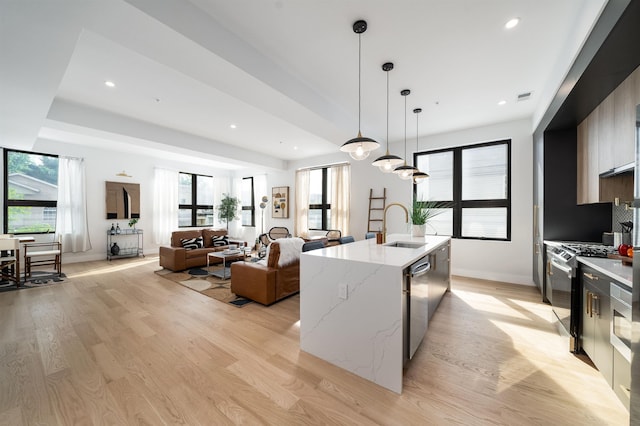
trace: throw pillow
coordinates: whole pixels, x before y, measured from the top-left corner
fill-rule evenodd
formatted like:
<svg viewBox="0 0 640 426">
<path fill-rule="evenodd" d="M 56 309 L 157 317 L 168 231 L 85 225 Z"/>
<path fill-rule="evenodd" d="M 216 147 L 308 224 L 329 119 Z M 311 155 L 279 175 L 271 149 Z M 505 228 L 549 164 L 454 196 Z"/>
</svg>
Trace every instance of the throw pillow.
<svg viewBox="0 0 640 426">
<path fill-rule="evenodd" d="M 229 241 L 227 237 L 228 236 L 218 236 L 214 235 L 213 237 L 212 235 L 212 246 L 217 247 L 229 245 Z"/>
<path fill-rule="evenodd" d="M 203 241 L 202 237 L 194 237 L 196 238 L 181 239 L 181 243 L 183 247 L 187 250 L 195 249 L 199 248 L 203 248 Z"/>
</svg>

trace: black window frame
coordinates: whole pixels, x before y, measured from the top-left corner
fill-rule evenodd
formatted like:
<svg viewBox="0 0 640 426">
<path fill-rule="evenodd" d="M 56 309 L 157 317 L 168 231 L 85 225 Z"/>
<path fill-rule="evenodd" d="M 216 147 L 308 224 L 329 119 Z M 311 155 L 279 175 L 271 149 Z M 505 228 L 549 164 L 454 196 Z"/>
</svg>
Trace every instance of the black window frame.
<svg viewBox="0 0 640 426">
<path fill-rule="evenodd" d="M 253 177 L 244 177 L 243 180 L 250 180 L 251 184 L 251 193 L 250 197 L 251 205 L 242 205 L 242 211 L 251 211 L 251 225 L 246 225 L 242 224 L 242 226 L 251 227 L 255 227 L 255 215 L 256 217 L 255 205 L 254 181 Z"/>
<path fill-rule="evenodd" d="M 211 225 L 203 225 L 206 226 L 213 226 L 215 223 L 215 212 L 214 205 L 198 204 L 197 201 L 197 177 L 200 176 L 213 179 L 213 176 L 197 174 L 186 172 L 178 172 L 181 174 L 191 176 L 191 189 L 192 193 L 191 196 L 192 204 L 179 204 L 178 207 L 179 210 L 191 210 L 191 225 L 179 225 L 178 228 L 189 228 L 203 226 L 197 224 L 197 213 L 198 209 L 211 209 L 214 213 L 213 212 L 214 217 L 213 217 Z"/>
<path fill-rule="evenodd" d="M 44 208 L 51 207 L 56 208 L 56 214 L 57 212 L 57 200 L 50 200 L 46 201 L 42 200 L 9 200 L 9 169 L 8 161 L 9 153 L 20 153 L 30 155 L 36 155 L 49 157 L 59 159 L 58 155 L 43 153 L 26 151 L 6 148 L 3 148 L 3 155 L 4 177 L 3 187 L 4 191 L 4 208 L 3 227 L 4 233 L 8 233 L 9 209 L 11 207 L 33 207 Z M 47 231 L 35 232 L 31 231 L 25 232 L 12 232 L 15 234 L 27 234 L 31 235 L 44 234 L 50 234 L 55 231 L 55 225 L 53 231 Z"/>
<path fill-rule="evenodd" d="M 327 202 L 328 193 L 331 189 L 328 185 L 328 173 L 329 167 L 324 167 L 320 168 L 311 169 L 311 171 L 316 170 L 322 170 L 322 202 L 319 204 L 309 204 L 308 209 L 311 210 L 321 210 L 321 217 L 322 227 L 321 229 L 313 228 L 308 228 L 311 230 L 329 230 L 330 225 L 328 215 L 331 209 L 331 204 Z"/>
<path fill-rule="evenodd" d="M 504 140 L 493 141 L 436 150 L 416 152 L 413 155 L 414 164 L 418 164 L 418 160 L 419 156 L 448 152 L 453 152 L 453 201 L 449 200 L 428 200 L 438 202 L 442 208 L 452 208 L 453 212 L 453 233 L 452 238 L 461 239 L 499 241 L 511 241 L 511 229 L 512 225 L 511 204 L 511 165 L 512 161 L 511 156 L 511 139 L 502 139 Z M 496 145 L 507 145 L 507 195 L 505 199 L 469 200 L 462 200 L 462 153 L 466 150 Z M 497 238 L 462 236 L 462 210 L 466 208 L 506 208 L 507 212 L 506 223 L 506 238 Z M 413 188 L 413 199 L 417 201 L 417 188 L 418 184 L 414 183 Z"/>
</svg>

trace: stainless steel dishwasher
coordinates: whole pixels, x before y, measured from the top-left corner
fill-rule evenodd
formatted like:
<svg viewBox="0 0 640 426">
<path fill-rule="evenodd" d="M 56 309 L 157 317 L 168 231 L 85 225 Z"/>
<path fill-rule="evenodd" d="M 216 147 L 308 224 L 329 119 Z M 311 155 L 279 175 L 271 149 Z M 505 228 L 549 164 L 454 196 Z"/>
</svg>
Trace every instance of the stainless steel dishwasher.
<svg viewBox="0 0 640 426">
<path fill-rule="evenodd" d="M 426 255 L 415 262 L 406 269 L 404 275 L 403 303 L 404 313 L 403 317 L 404 345 L 404 362 L 411 360 L 425 335 L 428 327 L 429 310 L 428 289 L 428 282 L 429 272 L 431 269 L 430 256 Z"/>
</svg>

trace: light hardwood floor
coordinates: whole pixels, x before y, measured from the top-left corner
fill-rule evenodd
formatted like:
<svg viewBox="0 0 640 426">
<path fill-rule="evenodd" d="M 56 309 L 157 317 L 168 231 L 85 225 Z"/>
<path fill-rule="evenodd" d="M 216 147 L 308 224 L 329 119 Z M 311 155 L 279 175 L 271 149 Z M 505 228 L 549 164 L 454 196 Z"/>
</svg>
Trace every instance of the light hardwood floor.
<svg viewBox="0 0 640 426">
<path fill-rule="evenodd" d="M 266 308 L 256 303 L 237 309 L 157 276 L 157 258 L 63 265 L 68 281 L 46 288 L 0 293 L 0 425 L 153 424 L 205 425 L 244 424 L 293 425 L 311 424 L 460 425 L 493 424 L 516 425 L 627 425 L 629 417 L 599 373 L 583 360 L 567 352 L 567 341 L 554 331 L 550 307 L 542 303 L 535 288 L 456 278 L 431 322 L 427 336 L 405 374 L 403 395 L 394 394 L 299 350 L 299 295 Z"/>
</svg>

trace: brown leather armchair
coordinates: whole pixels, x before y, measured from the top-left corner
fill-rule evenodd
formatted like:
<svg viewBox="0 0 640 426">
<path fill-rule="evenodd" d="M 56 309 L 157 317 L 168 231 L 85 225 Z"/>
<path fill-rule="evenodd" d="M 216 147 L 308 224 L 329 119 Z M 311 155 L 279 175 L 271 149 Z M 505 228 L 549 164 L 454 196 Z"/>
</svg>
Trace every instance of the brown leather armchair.
<svg viewBox="0 0 640 426">
<path fill-rule="evenodd" d="M 280 241 L 273 241 L 269 246 L 269 252 L 265 264 L 257 262 L 234 262 L 231 266 L 231 291 L 238 296 L 247 298 L 265 305 L 269 305 L 299 291 L 299 281 L 300 273 L 299 269 L 300 259 L 299 253 L 303 244 L 303 240 L 295 238 L 300 241 L 298 252 L 296 258 L 285 265 L 279 265 L 281 250 Z"/>
</svg>

